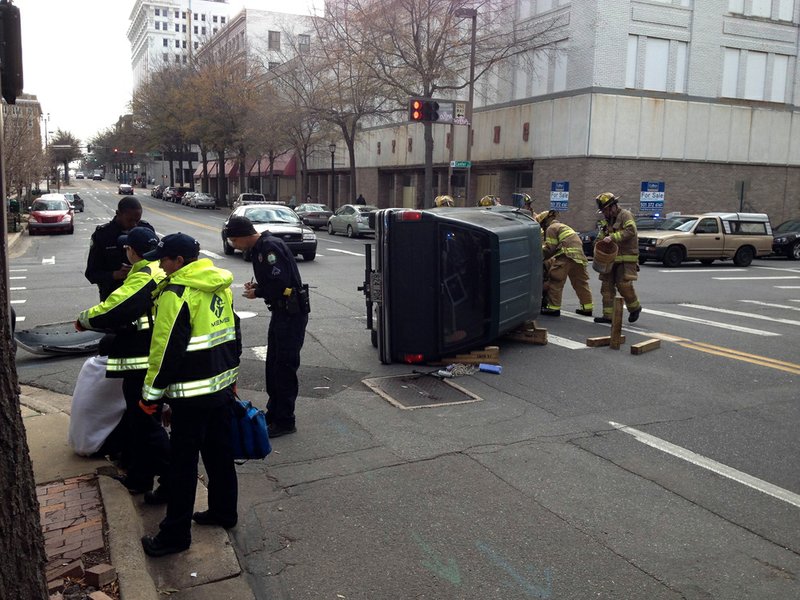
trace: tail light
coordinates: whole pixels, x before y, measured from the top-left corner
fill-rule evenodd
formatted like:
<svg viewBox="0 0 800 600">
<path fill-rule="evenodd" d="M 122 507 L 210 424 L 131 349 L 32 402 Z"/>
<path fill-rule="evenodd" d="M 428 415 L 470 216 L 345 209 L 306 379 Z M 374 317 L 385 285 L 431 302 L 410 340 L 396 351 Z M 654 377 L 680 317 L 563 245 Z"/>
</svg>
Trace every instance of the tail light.
<svg viewBox="0 0 800 600">
<path fill-rule="evenodd" d="M 410 364 L 416 364 L 424 362 L 424 354 L 403 354 L 403 362 Z"/>
<path fill-rule="evenodd" d="M 420 221 L 422 218 L 422 212 L 415 210 L 409 210 L 398 213 L 398 221 Z"/>
</svg>

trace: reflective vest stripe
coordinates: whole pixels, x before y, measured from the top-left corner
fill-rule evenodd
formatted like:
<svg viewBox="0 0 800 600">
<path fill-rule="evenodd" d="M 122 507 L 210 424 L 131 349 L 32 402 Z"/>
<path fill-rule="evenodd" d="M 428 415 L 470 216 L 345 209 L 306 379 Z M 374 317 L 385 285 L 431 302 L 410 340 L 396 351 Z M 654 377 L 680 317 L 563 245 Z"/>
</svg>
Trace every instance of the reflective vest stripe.
<svg viewBox="0 0 800 600">
<path fill-rule="evenodd" d="M 148 369 L 148 356 L 133 357 L 124 357 L 108 358 L 107 371 L 116 371 L 114 372 L 142 369 Z"/>
<path fill-rule="evenodd" d="M 196 351 L 211 348 L 226 342 L 235 340 L 236 336 L 235 327 L 229 328 L 217 331 L 211 334 L 200 336 L 196 336 L 191 338 L 187 347 L 187 351 Z"/>
<path fill-rule="evenodd" d="M 614 260 L 614 262 L 619 263 L 638 263 L 638 255 L 617 255 Z"/>
<path fill-rule="evenodd" d="M 150 321 L 147 315 L 145 315 L 138 318 L 135 323 L 137 330 L 141 331 L 150 329 Z"/>
<path fill-rule="evenodd" d="M 568 226 L 564 226 L 559 233 L 558 238 L 559 243 L 571 235 L 575 235 L 575 231 Z"/>
<path fill-rule="evenodd" d="M 142 391 L 142 396 L 144 400 L 156 401 L 162 398 L 165 390 L 157 388 L 144 384 Z"/>
<path fill-rule="evenodd" d="M 170 398 L 187 398 L 214 393 L 223 389 L 229 386 L 235 382 L 238 376 L 239 367 L 235 367 L 212 378 L 186 382 L 174 383 L 169 385 L 166 391 L 166 396 Z"/>
</svg>

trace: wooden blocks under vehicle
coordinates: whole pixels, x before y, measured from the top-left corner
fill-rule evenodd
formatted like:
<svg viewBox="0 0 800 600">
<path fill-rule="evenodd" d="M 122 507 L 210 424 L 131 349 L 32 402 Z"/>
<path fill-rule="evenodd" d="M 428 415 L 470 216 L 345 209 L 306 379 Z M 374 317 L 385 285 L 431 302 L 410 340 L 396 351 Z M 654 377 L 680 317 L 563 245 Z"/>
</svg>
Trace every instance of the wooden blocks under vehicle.
<svg viewBox="0 0 800 600">
<path fill-rule="evenodd" d="M 661 344 L 661 339 L 650 339 L 643 342 L 638 343 L 631 346 L 631 354 L 638 355 L 660 348 Z"/>
<path fill-rule="evenodd" d="M 430 364 L 435 365 L 459 363 L 466 364 L 478 364 L 483 363 L 499 365 L 499 346 L 488 346 L 481 350 L 474 350 L 467 354 L 459 354 L 455 356 L 442 358 L 441 360 Z"/>
<path fill-rule="evenodd" d="M 504 335 L 506 339 L 539 345 L 547 345 L 547 329 L 538 327 L 535 321 L 526 321 L 522 326 Z"/>
</svg>

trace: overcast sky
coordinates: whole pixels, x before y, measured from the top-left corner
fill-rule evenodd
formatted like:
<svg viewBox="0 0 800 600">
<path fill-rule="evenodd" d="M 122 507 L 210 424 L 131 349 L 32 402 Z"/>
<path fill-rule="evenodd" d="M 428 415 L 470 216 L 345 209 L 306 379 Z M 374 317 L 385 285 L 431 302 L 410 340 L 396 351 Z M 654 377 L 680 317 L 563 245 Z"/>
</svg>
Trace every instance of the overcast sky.
<svg viewBox="0 0 800 600">
<path fill-rule="evenodd" d="M 22 34 L 24 92 L 36 95 L 45 114 L 49 113 L 48 134 L 58 129 L 69 131 L 85 144 L 99 132 L 114 125 L 119 117 L 127 112 L 132 91 L 131 50 L 127 37 L 129 17 L 136 0 L 12 0 L 20 10 Z M 278 12 L 307 13 L 305 0 L 229 0 L 232 16 L 244 6 Z"/>
</svg>

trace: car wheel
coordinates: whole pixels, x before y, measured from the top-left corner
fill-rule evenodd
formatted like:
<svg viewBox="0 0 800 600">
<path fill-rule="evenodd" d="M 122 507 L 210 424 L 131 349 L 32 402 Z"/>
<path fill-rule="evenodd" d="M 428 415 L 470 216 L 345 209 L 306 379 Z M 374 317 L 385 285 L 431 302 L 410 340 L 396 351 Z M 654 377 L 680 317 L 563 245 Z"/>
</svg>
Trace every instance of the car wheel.
<svg viewBox="0 0 800 600">
<path fill-rule="evenodd" d="M 332 223 L 329 222 L 327 226 L 327 230 L 329 234 L 330 235 L 335 235 Z"/>
<path fill-rule="evenodd" d="M 644 257 L 640 256 L 638 258 L 638 264 L 641 265 L 645 264 L 646 260 L 648 260 Z"/>
<path fill-rule="evenodd" d="M 314 260 L 317 253 L 313 252 L 307 252 L 302 254 L 303 259 L 308 262 Z"/>
<path fill-rule="evenodd" d="M 35 235 L 35 231 L 33 229 L 29 228 L 28 229 L 29 236 L 31 236 Z"/>
<path fill-rule="evenodd" d="M 352 227 L 353 226 L 348 225 L 347 230 L 347 237 L 353 239 L 357 237 Z"/>
<path fill-rule="evenodd" d="M 715 259 L 701 259 L 700 262 L 703 265 L 707 266 L 713 264 L 714 260 Z"/>
<path fill-rule="evenodd" d="M 754 252 L 752 247 L 748 246 L 741 246 L 737 251 L 735 255 L 733 260 L 734 264 L 738 267 L 746 267 L 750 265 L 754 257 Z"/>
<path fill-rule="evenodd" d="M 373 347 L 378 348 L 378 332 L 374 329 L 370 332 L 371 338 L 371 343 Z"/>
<path fill-rule="evenodd" d="M 228 244 L 227 240 L 223 239 L 222 243 L 223 251 L 225 255 L 232 255 L 235 253 L 235 249 L 231 246 Z"/>
<path fill-rule="evenodd" d="M 670 246 L 664 255 L 662 262 L 665 267 L 672 268 L 678 267 L 681 263 L 683 259 L 683 251 L 681 247 L 677 246 Z"/>
<path fill-rule="evenodd" d="M 800 260 L 800 241 L 797 241 L 792 247 L 789 254 L 789 258 L 795 260 Z"/>
<path fill-rule="evenodd" d="M 70 235 L 73 235 L 74 233 L 74 227 L 73 227 L 69 229 L 67 233 Z"/>
</svg>

